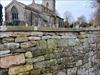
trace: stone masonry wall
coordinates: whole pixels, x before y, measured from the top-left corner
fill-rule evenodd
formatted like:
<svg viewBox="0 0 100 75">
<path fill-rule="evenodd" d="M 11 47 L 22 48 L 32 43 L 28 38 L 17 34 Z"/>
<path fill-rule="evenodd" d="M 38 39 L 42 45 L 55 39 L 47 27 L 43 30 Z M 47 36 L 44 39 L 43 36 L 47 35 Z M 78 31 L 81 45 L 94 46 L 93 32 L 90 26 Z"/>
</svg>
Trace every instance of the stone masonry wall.
<svg viewBox="0 0 100 75">
<path fill-rule="evenodd" d="M 20 32 L 16 31 L 18 32 L 0 32 L 0 75 L 100 75 L 100 32 L 78 32 L 74 33 L 70 32 L 37 32 L 33 31 L 25 32 Z"/>
</svg>

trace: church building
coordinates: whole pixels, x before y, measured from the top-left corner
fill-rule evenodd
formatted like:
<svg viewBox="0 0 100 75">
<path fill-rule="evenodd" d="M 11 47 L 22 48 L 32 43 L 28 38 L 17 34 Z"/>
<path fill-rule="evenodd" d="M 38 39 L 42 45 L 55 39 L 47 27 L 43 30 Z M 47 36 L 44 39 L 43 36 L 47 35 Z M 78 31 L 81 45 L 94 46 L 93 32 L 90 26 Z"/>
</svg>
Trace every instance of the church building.
<svg viewBox="0 0 100 75">
<path fill-rule="evenodd" d="M 58 15 L 56 12 L 56 7 L 55 9 L 56 5 L 56 0 L 42 0 L 42 4 L 38 4 L 34 2 L 36 1 L 32 0 L 32 3 L 28 5 L 26 5 L 16 0 L 12 0 L 5 8 L 5 20 L 6 24 L 11 24 L 22 25 L 26 25 L 26 24 L 30 26 L 46 27 L 58 27 L 63 25 L 63 18 L 62 18 L 59 16 Z"/>
</svg>

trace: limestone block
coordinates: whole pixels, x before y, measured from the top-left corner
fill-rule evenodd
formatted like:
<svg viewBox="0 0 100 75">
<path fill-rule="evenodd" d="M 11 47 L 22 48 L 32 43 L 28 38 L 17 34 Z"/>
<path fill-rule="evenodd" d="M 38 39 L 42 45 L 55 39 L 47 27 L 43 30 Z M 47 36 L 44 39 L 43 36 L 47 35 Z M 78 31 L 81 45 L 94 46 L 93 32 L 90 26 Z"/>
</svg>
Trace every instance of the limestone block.
<svg viewBox="0 0 100 75">
<path fill-rule="evenodd" d="M 44 54 L 42 54 L 40 49 L 37 49 L 32 52 L 33 56 L 33 57 L 37 57 L 42 55 Z"/>
<path fill-rule="evenodd" d="M 54 39 L 60 39 L 62 37 L 60 36 L 55 35 L 50 38 Z"/>
<path fill-rule="evenodd" d="M 68 39 L 60 39 L 58 42 L 58 46 L 63 47 L 67 47 L 68 45 Z"/>
<path fill-rule="evenodd" d="M 11 35 L 14 33 L 11 32 L 0 32 L 0 38 L 7 37 L 13 36 Z"/>
<path fill-rule="evenodd" d="M 80 32 L 80 35 L 85 35 L 87 33 L 85 32 Z"/>
<path fill-rule="evenodd" d="M 25 32 L 14 32 L 13 35 L 14 36 L 18 38 L 23 38 L 29 36 L 29 33 Z"/>
<path fill-rule="evenodd" d="M 61 39 L 57 42 L 59 42 L 58 45 L 58 46 L 63 47 L 74 46 L 79 45 L 80 42 L 79 41 L 77 38 L 67 38 L 69 39 L 65 38 L 67 39 Z"/>
<path fill-rule="evenodd" d="M 21 73 L 23 73 L 29 71 L 33 69 L 33 65 L 29 64 L 25 64 L 27 65 L 24 65 L 12 67 L 9 68 L 9 75 L 15 75 Z"/>
<path fill-rule="evenodd" d="M 28 58 L 32 58 L 33 57 L 32 52 L 29 51 L 25 53 L 25 57 Z"/>
<path fill-rule="evenodd" d="M 67 74 L 63 71 L 59 71 L 57 75 L 65 75 Z"/>
<path fill-rule="evenodd" d="M 43 36 L 43 32 L 31 32 L 31 35 L 36 36 Z"/>
<path fill-rule="evenodd" d="M 43 62 L 39 62 L 34 64 L 34 68 L 37 69 L 43 69 L 45 66 L 46 65 L 44 61 Z"/>
<path fill-rule="evenodd" d="M 37 45 L 37 41 L 29 41 L 31 47 L 36 47 Z"/>
<path fill-rule="evenodd" d="M 41 37 L 33 36 L 29 37 L 30 42 L 31 41 L 34 40 L 39 41 L 37 40 L 41 40 Z"/>
<path fill-rule="evenodd" d="M 35 70 L 33 69 L 30 73 L 30 75 L 40 75 L 41 74 L 41 70 L 39 69 Z"/>
<path fill-rule="evenodd" d="M 30 73 L 28 72 L 25 72 L 17 74 L 18 75 L 30 75 Z"/>
<path fill-rule="evenodd" d="M 63 35 L 60 37 L 63 39 L 67 38 L 67 36 Z"/>
<path fill-rule="evenodd" d="M 10 37 L 6 38 L 3 38 L 2 41 L 4 43 L 10 42 L 14 42 L 14 38 Z"/>
<path fill-rule="evenodd" d="M 57 47 L 57 40 L 55 39 L 49 39 L 47 40 L 48 46 L 48 48 L 51 49 L 56 49 Z"/>
<path fill-rule="evenodd" d="M 82 60 L 78 60 L 76 63 L 76 66 L 81 66 L 82 64 Z"/>
<path fill-rule="evenodd" d="M 86 38 L 87 35 L 79 35 L 79 38 Z"/>
<path fill-rule="evenodd" d="M 31 47 L 27 49 L 24 50 L 29 51 L 33 51 L 33 52 L 39 49 L 36 47 Z"/>
<path fill-rule="evenodd" d="M 40 56 L 38 57 L 33 59 L 33 62 L 39 62 L 44 60 L 44 56 Z"/>
<path fill-rule="evenodd" d="M 10 53 L 10 50 L 3 50 L 5 51 L 0 51 L 0 56 Z"/>
<path fill-rule="evenodd" d="M 31 47 L 31 43 L 29 42 L 23 42 L 25 43 L 21 43 L 20 47 L 21 45 L 21 48 L 26 48 Z"/>
<path fill-rule="evenodd" d="M 49 36 L 42 36 L 42 39 L 50 39 L 52 37 L 48 35 Z"/>
<path fill-rule="evenodd" d="M 42 40 L 38 41 L 38 47 L 42 49 L 46 49 L 47 48 L 47 44 L 46 40 Z"/>
<path fill-rule="evenodd" d="M 2 50 L 6 50 L 5 49 L 3 44 L 0 44 L 0 51 Z"/>
<path fill-rule="evenodd" d="M 25 59 L 24 54 L 18 54 L 20 55 L 16 55 L 8 56 L 0 58 L 0 68 L 7 68 L 13 65 L 17 65 L 25 63 Z"/>
<path fill-rule="evenodd" d="M 80 32 L 80 36 L 78 37 L 82 38 L 85 38 L 87 36 L 85 32 Z"/>
<path fill-rule="evenodd" d="M 11 53 L 24 53 L 29 50 L 26 49 L 13 49 L 12 48 Z"/>
<path fill-rule="evenodd" d="M 7 71 L 5 70 L 0 69 L 0 75 L 8 75 Z"/>
<path fill-rule="evenodd" d="M 69 75 L 75 75 L 77 70 L 77 67 L 69 69 L 68 68 L 67 73 Z"/>
<path fill-rule="evenodd" d="M 45 57 L 45 60 L 53 59 L 55 56 L 54 54 L 47 54 L 43 57 Z"/>
<path fill-rule="evenodd" d="M 57 64 L 57 60 L 55 59 L 51 59 L 49 62 L 50 65 L 53 66 Z"/>
<path fill-rule="evenodd" d="M 15 42 L 24 42 L 28 41 L 28 37 L 22 37 L 24 38 L 20 37 L 22 38 L 17 38 L 16 37 Z"/>
<path fill-rule="evenodd" d="M 44 56 L 38 56 L 40 57 L 36 57 L 31 59 L 27 59 L 25 60 L 29 63 L 35 63 L 39 62 L 44 61 Z"/>
<path fill-rule="evenodd" d="M 51 59 L 47 61 L 45 61 L 45 67 L 48 67 L 53 66 L 57 64 L 57 60 L 55 59 Z"/>
<path fill-rule="evenodd" d="M 4 46 L 5 48 L 10 49 L 14 49 L 19 48 L 19 43 L 5 43 Z"/>
</svg>

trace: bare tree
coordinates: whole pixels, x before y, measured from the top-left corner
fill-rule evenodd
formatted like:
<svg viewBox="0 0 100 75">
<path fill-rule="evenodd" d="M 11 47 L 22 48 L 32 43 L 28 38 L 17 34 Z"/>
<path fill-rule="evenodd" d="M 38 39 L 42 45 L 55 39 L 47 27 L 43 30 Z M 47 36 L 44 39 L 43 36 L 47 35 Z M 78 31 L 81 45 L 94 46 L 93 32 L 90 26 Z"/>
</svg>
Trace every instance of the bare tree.
<svg viewBox="0 0 100 75">
<path fill-rule="evenodd" d="M 78 17 L 77 20 L 78 23 L 80 27 L 87 27 L 88 25 L 87 20 L 86 22 L 86 17 L 82 15 L 83 16 Z"/>
<path fill-rule="evenodd" d="M 73 19 L 72 14 L 68 11 L 67 10 L 64 14 L 64 26 L 66 27 L 70 27 L 72 24 Z"/>
</svg>

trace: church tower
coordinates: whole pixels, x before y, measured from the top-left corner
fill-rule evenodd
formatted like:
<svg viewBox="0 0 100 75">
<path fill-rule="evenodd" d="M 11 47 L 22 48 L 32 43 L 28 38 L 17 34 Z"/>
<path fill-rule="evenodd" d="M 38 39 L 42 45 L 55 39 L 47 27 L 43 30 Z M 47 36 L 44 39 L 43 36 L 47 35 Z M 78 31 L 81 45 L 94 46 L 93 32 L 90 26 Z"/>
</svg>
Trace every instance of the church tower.
<svg viewBox="0 0 100 75">
<path fill-rule="evenodd" d="M 55 12 L 55 7 L 56 1 L 54 0 L 42 0 L 42 4 L 46 7 L 54 12 Z"/>
<path fill-rule="evenodd" d="M 32 4 L 35 4 L 35 2 L 36 1 L 32 0 Z"/>
</svg>

